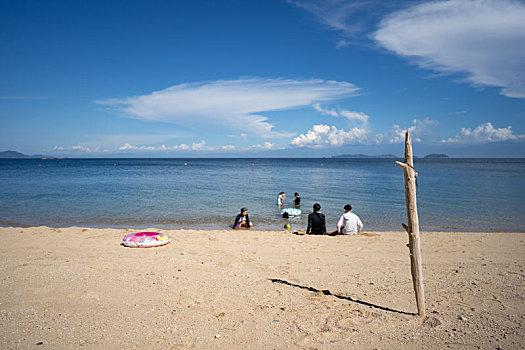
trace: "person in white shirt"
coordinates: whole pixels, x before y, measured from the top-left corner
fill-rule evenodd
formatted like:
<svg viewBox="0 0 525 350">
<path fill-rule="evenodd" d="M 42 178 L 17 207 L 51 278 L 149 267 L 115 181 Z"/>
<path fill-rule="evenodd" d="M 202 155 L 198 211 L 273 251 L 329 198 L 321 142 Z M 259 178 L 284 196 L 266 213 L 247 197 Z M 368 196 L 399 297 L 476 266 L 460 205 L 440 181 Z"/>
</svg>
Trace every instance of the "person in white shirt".
<svg viewBox="0 0 525 350">
<path fill-rule="evenodd" d="M 352 208 L 350 204 L 344 205 L 344 213 L 339 220 L 337 226 L 337 234 L 348 235 L 356 234 L 360 233 L 363 227 L 363 224 L 358 216 L 352 212 Z"/>
<path fill-rule="evenodd" d="M 277 203 L 277 205 L 282 206 L 284 202 L 286 196 L 285 192 L 280 192 L 278 196 Z"/>
</svg>

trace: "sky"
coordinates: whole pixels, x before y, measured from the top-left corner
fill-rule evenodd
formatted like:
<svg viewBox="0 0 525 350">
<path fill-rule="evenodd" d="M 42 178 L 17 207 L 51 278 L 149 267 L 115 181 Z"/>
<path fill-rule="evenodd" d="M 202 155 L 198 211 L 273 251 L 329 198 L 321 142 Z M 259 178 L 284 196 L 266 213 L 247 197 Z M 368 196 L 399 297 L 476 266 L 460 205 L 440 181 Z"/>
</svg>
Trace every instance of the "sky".
<svg viewBox="0 0 525 350">
<path fill-rule="evenodd" d="M 525 157 L 525 1 L 509 0 L 387 1 L 300 0 L 230 1 L 173 0 L 49 1 L 4 0 L 0 4 L 0 149 L 59 157 L 322 157 L 342 154 L 403 155 L 405 130 L 411 132 L 415 156 L 441 152 L 453 157 Z"/>
</svg>

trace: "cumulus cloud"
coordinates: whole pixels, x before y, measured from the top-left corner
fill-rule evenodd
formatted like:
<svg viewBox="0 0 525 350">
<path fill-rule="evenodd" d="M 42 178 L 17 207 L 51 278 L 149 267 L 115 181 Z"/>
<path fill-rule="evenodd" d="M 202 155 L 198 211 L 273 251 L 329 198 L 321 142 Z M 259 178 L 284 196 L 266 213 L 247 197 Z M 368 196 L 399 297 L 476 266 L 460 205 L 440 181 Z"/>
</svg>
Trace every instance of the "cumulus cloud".
<svg viewBox="0 0 525 350">
<path fill-rule="evenodd" d="M 375 137 L 375 143 L 380 144 L 394 144 L 403 143 L 405 140 L 405 135 L 406 131 L 409 131 L 414 141 L 418 142 L 422 142 L 422 137 L 430 134 L 432 128 L 436 126 L 438 122 L 428 118 L 422 120 L 414 119 L 411 126 L 407 128 L 402 128 L 398 125 L 394 125 L 391 130 L 384 134 L 377 134 Z"/>
<path fill-rule="evenodd" d="M 105 99 L 95 103 L 116 108 L 124 112 L 129 117 L 146 120 L 168 122 L 192 128 L 211 128 L 216 133 L 220 128 L 229 130 L 233 129 L 243 133 L 265 138 L 290 137 L 295 133 L 273 131 L 274 127 L 262 113 L 266 112 L 301 108 L 320 101 L 327 101 L 355 95 L 359 89 L 353 84 L 346 82 L 315 80 L 294 80 L 250 78 L 252 79 L 224 80 L 177 85 L 169 88 L 144 95 L 117 99 Z"/>
<path fill-rule="evenodd" d="M 411 58 L 421 67 L 435 70 L 444 73 L 460 72 L 466 74 L 466 80 L 477 86 L 491 86 L 501 88 L 501 93 L 507 97 L 525 98 L 525 4 L 510 0 L 451 0 L 424 3 L 395 12 L 383 19 L 373 37 L 379 45 L 399 55 Z"/>
<path fill-rule="evenodd" d="M 489 122 L 477 126 L 473 129 L 467 128 L 462 128 L 458 134 L 455 137 L 442 140 L 443 143 L 483 143 L 503 141 L 512 141 L 525 140 L 525 135 L 517 135 L 513 134 L 512 127 L 510 126 L 503 128 L 496 128 Z"/>
<path fill-rule="evenodd" d="M 307 146 L 312 147 L 341 146 L 345 144 L 360 143 L 365 142 L 367 138 L 368 130 L 361 128 L 352 128 L 351 130 L 347 131 L 338 128 L 334 126 L 320 124 L 318 125 L 314 125 L 311 130 L 308 130 L 306 134 L 301 134 L 292 140 L 291 145 L 299 147 Z"/>
</svg>

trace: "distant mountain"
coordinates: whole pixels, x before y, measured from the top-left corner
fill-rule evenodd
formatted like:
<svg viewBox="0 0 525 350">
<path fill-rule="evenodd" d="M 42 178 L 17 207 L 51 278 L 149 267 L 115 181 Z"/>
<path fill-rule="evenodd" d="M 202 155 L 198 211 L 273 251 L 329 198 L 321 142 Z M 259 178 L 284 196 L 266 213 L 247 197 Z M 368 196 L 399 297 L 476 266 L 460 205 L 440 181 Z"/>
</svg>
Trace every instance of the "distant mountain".
<svg viewBox="0 0 525 350">
<path fill-rule="evenodd" d="M 332 158 L 388 158 L 388 159 L 392 158 L 397 159 L 402 158 L 392 154 L 376 155 L 355 154 L 343 154 L 341 155 L 332 156 Z"/>
<path fill-rule="evenodd" d="M 22 153 L 14 151 L 0 151 L 0 159 L 16 159 L 39 158 L 44 158 L 44 156 L 42 155 L 26 155 Z"/>
<path fill-rule="evenodd" d="M 430 159 L 441 158 L 449 158 L 449 156 L 445 154 L 429 154 L 424 157 L 425 159 L 430 158 Z"/>
</svg>

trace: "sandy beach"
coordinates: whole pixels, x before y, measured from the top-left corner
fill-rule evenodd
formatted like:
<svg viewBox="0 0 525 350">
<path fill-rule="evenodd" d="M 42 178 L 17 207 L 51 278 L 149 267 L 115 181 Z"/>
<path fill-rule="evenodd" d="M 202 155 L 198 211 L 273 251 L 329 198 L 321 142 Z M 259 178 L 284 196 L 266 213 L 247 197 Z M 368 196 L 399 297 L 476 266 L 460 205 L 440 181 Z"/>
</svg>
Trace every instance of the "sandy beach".
<svg viewBox="0 0 525 350">
<path fill-rule="evenodd" d="M 233 231 L 160 230 L 171 237 L 172 243 L 167 246 L 145 249 L 120 246 L 123 236 L 132 230 L 43 227 L 16 228 L 0 228 L 3 243 L 0 297 L 0 349 L 30 348 L 71 349 L 81 347 L 99 349 L 350 349 L 438 349 L 447 348 L 470 349 L 519 349 L 525 344 L 525 235 L 518 233 L 445 233 L 423 232 L 421 236 L 427 317 L 417 317 L 410 271 L 407 234 L 402 232 L 370 232 L 357 236 L 306 236 L 284 231 Z"/>
</svg>

